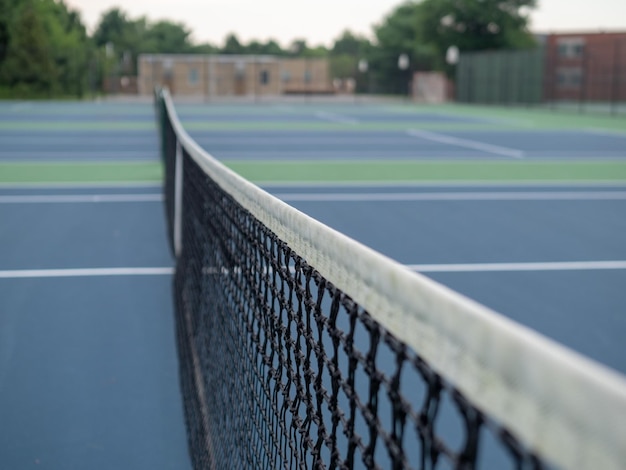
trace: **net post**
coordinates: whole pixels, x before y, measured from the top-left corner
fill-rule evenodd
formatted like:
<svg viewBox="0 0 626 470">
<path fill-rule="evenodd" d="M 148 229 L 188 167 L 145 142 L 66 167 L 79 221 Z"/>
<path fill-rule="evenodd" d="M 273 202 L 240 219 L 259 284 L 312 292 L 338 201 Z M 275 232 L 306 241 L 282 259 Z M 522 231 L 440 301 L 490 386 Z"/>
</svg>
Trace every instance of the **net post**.
<svg viewBox="0 0 626 470">
<path fill-rule="evenodd" d="M 177 138 L 176 143 L 174 192 L 174 231 L 173 236 L 174 252 L 176 257 L 179 257 L 182 251 L 182 205 L 183 183 L 183 160 L 182 147 L 180 142 Z"/>
</svg>

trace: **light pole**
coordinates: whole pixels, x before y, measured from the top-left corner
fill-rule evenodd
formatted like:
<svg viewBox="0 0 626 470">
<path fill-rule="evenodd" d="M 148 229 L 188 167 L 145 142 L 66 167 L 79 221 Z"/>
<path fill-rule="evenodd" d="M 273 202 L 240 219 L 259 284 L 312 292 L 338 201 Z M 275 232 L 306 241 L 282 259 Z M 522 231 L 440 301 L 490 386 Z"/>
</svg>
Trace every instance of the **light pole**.
<svg viewBox="0 0 626 470">
<path fill-rule="evenodd" d="M 405 72 L 408 70 L 410 63 L 408 55 L 403 52 L 398 58 L 398 67 L 401 72 L 402 78 L 405 78 L 407 83 L 406 84 L 405 103 L 408 99 L 409 91 L 409 82 L 408 77 L 405 76 Z"/>
<path fill-rule="evenodd" d="M 105 52 L 107 72 L 109 82 L 106 90 L 106 94 L 110 95 L 114 87 L 113 85 L 115 72 L 115 65 L 117 61 L 114 58 L 115 51 L 114 50 L 114 46 L 112 42 L 107 42 L 105 45 Z"/>
<path fill-rule="evenodd" d="M 446 62 L 449 66 L 453 68 L 454 76 L 454 80 L 456 84 L 456 72 L 455 68 L 459 61 L 459 50 L 457 46 L 451 45 L 446 52 Z M 448 88 L 447 86 L 445 99 L 448 100 Z M 455 94 L 456 96 L 456 85 L 454 86 Z"/>
<path fill-rule="evenodd" d="M 358 63 L 358 71 L 359 71 L 361 75 L 365 75 L 368 71 L 368 69 L 369 65 L 367 60 L 365 59 L 360 59 Z M 358 79 L 355 84 L 355 102 L 356 100 L 356 96 L 358 88 Z M 369 90 L 366 91 L 369 92 Z"/>
</svg>

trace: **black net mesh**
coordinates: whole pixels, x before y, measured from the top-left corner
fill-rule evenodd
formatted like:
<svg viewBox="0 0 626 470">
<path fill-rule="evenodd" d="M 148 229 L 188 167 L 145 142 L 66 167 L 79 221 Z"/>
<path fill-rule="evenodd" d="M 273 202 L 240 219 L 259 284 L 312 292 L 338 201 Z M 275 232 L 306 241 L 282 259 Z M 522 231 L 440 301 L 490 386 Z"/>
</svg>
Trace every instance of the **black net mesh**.
<svg viewBox="0 0 626 470">
<path fill-rule="evenodd" d="M 340 469 L 375 468 L 542 468 L 541 463 L 508 433 L 468 403 L 461 394 L 428 367 L 421 358 L 379 324 L 344 292 L 340 291 L 222 189 L 183 151 L 182 250 L 177 259 L 175 282 L 176 322 L 182 384 L 190 450 L 195 468 Z M 174 131 L 166 118 L 163 122 L 166 167 L 173 168 L 176 148 Z M 173 178 L 166 177 L 166 196 L 170 228 L 173 224 Z"/>
</svg>

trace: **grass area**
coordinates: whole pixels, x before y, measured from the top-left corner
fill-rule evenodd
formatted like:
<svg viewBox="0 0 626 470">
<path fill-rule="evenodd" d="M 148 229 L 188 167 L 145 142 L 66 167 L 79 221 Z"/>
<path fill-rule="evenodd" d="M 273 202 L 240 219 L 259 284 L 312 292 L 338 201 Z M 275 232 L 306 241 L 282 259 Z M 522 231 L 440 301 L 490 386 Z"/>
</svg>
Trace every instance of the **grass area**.
<svg viewBox="0 0 626 470">
<path fill-rule="evenodd" d="M 161 163 L 145 162 L 113 163 L 95 162 L 83 163 L 67 162 L 45 163 L 34 162 L 30 163 L 12 163 L 0 162 L 0 183 L 18 184 L 23 183 L 113 183 L 136 182 L 157 182 L 162 180 L 163 172 Z"/>
<path fill-rule="evenodd" d="M 255 162 L 231 161 L 226 163 L 229 167 L 246 178 L 259 183 L 266 182 L 401 182 L 448 182 L 452 183 L 475 182 L 599 182 L 626 181 L 626 161 L 581 161 L 567 162 L 559 161 L 521 162 L 475 161 L 468 162 L 446 161 L 399 161 L 385 162 L 363 161 L 321 162 L 291 162 L 275 161 Z"/>
</svg>

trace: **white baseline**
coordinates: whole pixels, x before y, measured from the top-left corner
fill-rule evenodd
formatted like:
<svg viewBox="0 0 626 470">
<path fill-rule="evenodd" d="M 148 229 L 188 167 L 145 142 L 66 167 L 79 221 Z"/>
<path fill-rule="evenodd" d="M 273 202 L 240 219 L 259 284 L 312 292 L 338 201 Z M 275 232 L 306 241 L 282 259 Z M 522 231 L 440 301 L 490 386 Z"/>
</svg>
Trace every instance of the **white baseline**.
<svg viewBox="0 0 626 470">
<path fill-rule="evenodd" d="M 0 196 L 0 204 L 4 204 L 63 203 L 112 203 L 135 202 L 159 202 L 163 201 L 163 194 L 85 194 L 83 195 L 10 195 Z"/>
<path fill-rule="evenodd" d="M 418 201 L 548 201 L 552 200 L 557 201 L 580 200 L 590 201 L 597 200 L 626 200 L 626 191 L 533 191 L 529 192 L 515 191 L 504 192 L 500 191 L 482 191 L 480 192 L 425 192 L 371 193 L 275 193 L 274 196 L 286 202 L 308 201 L 321 202 L 371 202 Z"/>
<path fill-rule="evenodd" d="M 612 260 L 608 261 L 582 261 L 560 262 L 531 262 L 509 263 L 479 263 L 457 264 L 416 264 L 406 265 L 407 268 L 422 273 L 430 273 L 439 272 L 443 273 L 460 272 L 512 272 L 535 271 L 574 271 L 597 270 L 621 270 L 626 269 L 626 260 Z"/>
<path fill-rule="evenodd" d="M 151 276 L 172 275 L 175 269 L 171 267 L 118 267 L 116 268 L 89 268 L 67 269 L 42 269 L 20 270 L 0 270 L 0 279 L 35 278 L 50 278 L 73 277 L 91 277 L 114 276 Z"/>
<path fill-rule="evenodd" d="M 406 131 L 409 135 L 420 138 L 446 144 L 473 149 L 508 157 L 520 159 L 524 157 L 524 152 L 520 150 L 501 146 L 494 145 L 476 141 L 449 136 L 427 131 L 411 129 Z"/>
</svg>

